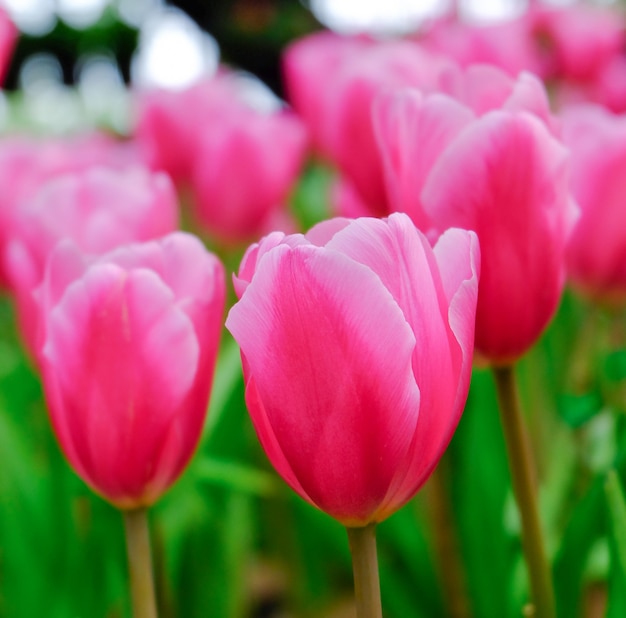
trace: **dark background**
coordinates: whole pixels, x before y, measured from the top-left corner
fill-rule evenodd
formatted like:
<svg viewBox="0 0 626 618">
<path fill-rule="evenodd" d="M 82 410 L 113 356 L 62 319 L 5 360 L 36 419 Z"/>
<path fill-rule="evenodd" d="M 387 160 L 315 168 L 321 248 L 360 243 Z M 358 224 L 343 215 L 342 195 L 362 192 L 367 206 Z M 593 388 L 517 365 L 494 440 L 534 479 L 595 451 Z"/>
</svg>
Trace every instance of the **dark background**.
<svg viewBox="0 0 626 618">
<path fill-rule="evenodd" d="M 303 3 L 296 0 L 222 0 L 216 1 L 178 0 L 167 4 L 182 8 L 204 30 L 212 35 L 220 46 L 222 62 L 247 70 L 259 77 L 278 94 L 282 95 L 279 64 L 281 51 L 289 41 L 321 27 Z M 130 60 L 137 45 L 139 31 L 118 20 L 115 10 L 108 8 L 97 23 L 84 30 L 78 30 L 59 20 L 52 31 L 40 37 L 22 34 L 18 42 L 4 86 L 9 91 L 17 88 L 20 68 L 25 59 L 36 53 L 49 52 L 59 59 L 63 72 L 63 79 L 66 84 L 73 84 L 76 62 L 82 55 L 107 51 L 115 56 L 125 81 L 129 81 Z"/>
</svg>

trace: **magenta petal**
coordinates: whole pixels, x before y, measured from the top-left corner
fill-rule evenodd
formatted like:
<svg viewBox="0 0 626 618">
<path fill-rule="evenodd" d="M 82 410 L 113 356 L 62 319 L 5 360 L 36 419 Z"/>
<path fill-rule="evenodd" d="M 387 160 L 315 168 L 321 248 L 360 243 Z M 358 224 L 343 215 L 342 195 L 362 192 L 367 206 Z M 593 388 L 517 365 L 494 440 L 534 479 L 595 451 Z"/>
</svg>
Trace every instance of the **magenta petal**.
<svg viewBox="0 0 626 618">
<path fill-rule="evenodd" d="M 441 231 L 454 226 L 476 231 L 480 240 L 482 263 L 477 315 L 476 348 L 495 362 L 508 362 L 525 352 L 538 338 L 556 309 L 564 283 L 564 248 L 574 220 L 576 210 L 568 191 L 568 154 L 564 147 L 552 137 L 544 125 L 531 115 L 490 112 L 463 132 L 452 146 L 446 150 L 434 168 L 424 188 L 423 199 L 425 208 Z"/>
<path fill-rule="evenodd" d="M 412 372 L 412 357 L 415 339 L 400 309 L 379 279 L 371 270 L 333 251 L 307 246 L 292 248 L 285 246 L 268 253 L 257 267 L 255 277 L 228 316 L 227 326 L 240 345 L 256 388 L 264 407 L 250 410 L 252 418 L 265 413 L 281 451 L 306 494 L 317 506 L 345 523 L 366 522 L 385 495 L 406 452 L 413 434 L 419 408 L 419 391 Z M 280 459 L 271 451 L 267 454 L 281 473 Z"/>
<path fill-rule="evenodd" d="M 481 260 L 479 242 L 475 233 L 459 229 L 451 228 L 440 237 L 434 249 L 435 254 L 440 271 L 443 285 L 449 304 L 449 321 L 450 327 L 459 345 L 460 359 L 460 371 L 455 403 L 453 407 L 459 417 L 465 402 L 469 386 L 473 354 L 475 329 L 474 329 L 479 282 Z M 455 366 L 459 368 L 459 360 L 455 360 Z"/>
<path fill-rule="evenodd" d="M 462 129 L 475 118 L 471 110 L 450 98 L 443 95 L 424 96 L 418 90 L 407 90 L 387 92 L 377 98 L 373 111 L 373 121 L 385 171 L 387 191 L 392 210 L 406 212 L 420 230 L 426 232 L 430 227 L 430 221 L 421 205 L 421 191 L 430 170 L 443 151 Z"/>
<path fill-rule="evenodd" d="M 94 265 L 83 278 L 70 285 L 50 316 L 48 327 L 48 340 L 43 352 L 46 382 L 52 382 L 51 415 L 62 445 L 69 457 L 78 457 L 72 464 L 85 472 L 87 482 L 112 501 L 123 505 L 126 500 L 138 501 L 143 489 L 150 481 L 160 454 L 159 449 L 169 425 L 184 400 L 196 374 L 199 354 L 198 344 L 191 321 L 175 304 L 171 291 L 151 271 L 139 270 L 128 273 L 113 265 Z"/>
<path fill-rule="evenodd" d="M 474 292 L 461 300 L 456 310 L 465 310 L 465 335 L 472 335 L 476 300 L 477 274 L 471 263 L 477 244 L 475 236 L 465 231 L 452 235 L 458 244 L 457 250 L 440 251 L 452 262 L 447 265 L 440 265 L 435 254 L 424 236 L 419 233 L 408 218 L 401 214 L 393 214 L 385 221 L 370 219 L 359 219 L 334 237 L 326 248 L 337 250 L 366 265 L 376 272 L 401 308 L 414 333 L 417 342 L 413 355 L 413 370 L 421 394 L 420 415 L 409 456 L 400 469 L 380 512 L 394 511 L 414 494 L 432 471 L 447 444 L 458 422 L 462 408 L 457 402 L 459 392 L 467 393 L 471 363 L 473 339 L 460 341 L 449 322 L 450 302 L 461 286 L 467 284 Z M 470 252 L 470 237 L 475 238 Z"/>
</svg>

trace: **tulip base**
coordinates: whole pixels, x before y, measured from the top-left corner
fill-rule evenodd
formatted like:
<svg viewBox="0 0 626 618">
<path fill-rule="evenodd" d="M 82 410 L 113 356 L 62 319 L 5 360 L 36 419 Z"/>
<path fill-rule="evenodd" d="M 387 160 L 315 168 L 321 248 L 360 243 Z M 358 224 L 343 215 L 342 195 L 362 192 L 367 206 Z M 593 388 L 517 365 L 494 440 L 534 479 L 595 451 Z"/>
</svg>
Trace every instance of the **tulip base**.
<svg viewBox="0 0 626 618">
<path fill-rule="evenodd" d="M 347 527 L 348 538 L 352 555 L 357 618 L 382 618 L 382 612 L 375 530 L 376 524 L 372 524 L 359 528 Z"/>
<path fill-rule="evenodd" d="M 148 526 L 147 509 L 141 509 L 127 510 L 123 512 L 129 568 L 130 584 L 134 618 L 156 618 L 157 614 L 154 587 L 151 551 Z"/>
<path fill-rule="evenodd" d="M 523 419 L 513 365 L 493 368 L 500 413 L 508 457 L 513 489 L 520 515 L 522 527 L 522 542 L 529 576 L 533 608 L 532 617 L 537 618 L 555 618 L 556 614 L 554 593 L 550 569 L 546 555 L 538 510 L 536 491 L 534 480 L 534 468 L 531 447 Z"/>
</svg>

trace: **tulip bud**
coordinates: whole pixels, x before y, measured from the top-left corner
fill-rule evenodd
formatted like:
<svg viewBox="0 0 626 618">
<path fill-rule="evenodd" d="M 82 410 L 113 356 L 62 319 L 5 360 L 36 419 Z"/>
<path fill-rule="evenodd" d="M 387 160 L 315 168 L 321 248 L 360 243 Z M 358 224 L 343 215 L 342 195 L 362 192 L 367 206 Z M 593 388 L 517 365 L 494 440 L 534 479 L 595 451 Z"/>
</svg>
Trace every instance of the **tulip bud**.
<svg viewBox="0 0 626 618">
<path fill-rule="evenodd" d="M 130 509 L 151 505 L 176 480 L 188 462 L 198 442 L 205 416 L 222 323 L 225 291 L 223 266 L 194 236 L 176 232 L 160 240 L 123 247 L 96 259 L 87 259 L 71 244 L 61 243 L 51 256 L 38 296 L 44 324 L 40 355 L 45 392 L 52 422 L 63 452 L 80 477 L 97 493 L 119 508 Z"/>
<path fill-rule="evenodd" d="M 248 408 L 259 438 L 272 464 L 295 492 L 347 526 L 362 526 L 383 520 L 407 502 L 429 477 L 454 432 L 466 399 L 470 377 L 478 275 L 479 251 L 475 234 L 457 229 L 446 232 L 433 249 L 405 214 L 395 214 L 386 219 L 329 220 L 315 227 L 305 236 L 272 234 L 247 251 L 235 282 L 240 298 L 228 315 L 227 326 L 241 347 Z"/>
</svg>

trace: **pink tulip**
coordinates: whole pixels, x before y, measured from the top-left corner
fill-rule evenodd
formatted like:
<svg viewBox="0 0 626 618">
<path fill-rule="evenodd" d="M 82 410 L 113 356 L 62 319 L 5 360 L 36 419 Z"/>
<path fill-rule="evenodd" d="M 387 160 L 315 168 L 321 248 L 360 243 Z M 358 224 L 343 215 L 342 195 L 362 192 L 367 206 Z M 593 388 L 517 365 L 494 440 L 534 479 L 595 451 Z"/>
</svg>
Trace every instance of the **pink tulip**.
<svg viewBox="0 0 626 618">
<path fill-rule="evenodd" d="M 387 201 L 391 210 L 406 212 L 421 230 L 428 232 L 435 226 L 424 207 L 422 194 L 424 186 L 435 165 L 446 150 L 453 145 L 462 131 L 487 112 L 499 109 L 512 113 L 529 112 L 541 119 L 553 132 L 558 133 L 558 122 L 551 114 L 545 89 L 537 79 L 528 73 L 522 73 L 515 81 L 497 68 L 484 65 L 475 65 L 464 71 L 456 74 L 446 87 L 449 97 L 442 94 L 423 95 L 420 91 L 408 89 L 380 94 L 373 106 L 373 123 L 386 181 Z"/>
<path fill-rule="evenodd" d="M 65 455 L 80 477 L 96 492 L 119 508 L 130 509 L 152 505 L 180 475 L 198 443 L 205 415 L 221 329 L 225 291 L 223 266 L 192 236 L 177 232 L 158 241 L 126 246 L 97 259 L 87 260 L 71 243 L 61 243 L 52 255 L 38 296 L 45 325 L 45 337 L 40 353 L 45 392 L 53 426 Z"/>
<path fill-rule="evenodd" d="M 448 18 L 436 21 L 420 38 L 421 43 L 428 49 L 452 58 L 465 68 L 475 64 L 487 64 L 495 66 L 514 77 L 523 71 L 538 73 L 540 69 L 540 55 L 531 31 L 533 25 L 532 12 L 527 12 L 518 18 L 491 24 L 471 24 Z"/>
<path fill-rule="evenodd" d="M 428 53 L 417 44 L 409 41 L 376 42 L 360 38 L 346 38 L 325 33 L 312 35 L 293 44 L 286 52 L 284 61 L 287 91 L 294 108 L 306 120 L 320 153 L 337 165 L 344 177 L 344 182 L 350 182 L 359 200 L 367 204 L 370 214 L 383 215 L 389 212 L 385 191 L 384 179 L 371 120 L 372 103 L 380 91 L 409 85 L 427 91 L 439 90 L 456 69 L 452 63 L 435 54 Z"/>
<path fill-rule="evenodd" d="M 285 111 L 269 114 L 261 114 L 252 110 L 234 110 L 224 114 L 219 122 L 212 123 L 200 130 L 197 141 L 191 188 L 194 200 L 194 210 L 199 224 L 213 237 L 222 242 L 245 242 L 257 238 L 270 229 L 270 221 L 275 222 L 280 214 L 286 212 L 285 205 L 289 193 L 295 184 L 304 160 L 306 148 L 306 133 L 301 123 L 291 112 Z"/>
<path fill-rule="evenodd" d="M 565 245 L 577 212 L 569 192 L 568 153 L 536 116 L 516 109 L 517 104 L 476 117 L 467 107 L 442 95 L 424 96 L 414 91 L 403 91 L 380 98 L 376 112 L 380 145 L 387 168 L 388 189 L 397 209 L 406 211 L 435 235 L 454 225 L 475 231 L 480 239 L 482 259 L 482 273 L 478 299 L 476 334 L 476 350 L 493 363 L 508 363 L 523 354 L 537 339 L 556 310 L 565 280 Z"/>
<path fill-rule="evenodd" d="M 19 34 L 17 28 L 10 18 L 5 9 L 0 6 L 0 84 L 3 81 L 9 67 L 11 59 Z"/>
<path fill-rule="evenodd" d="M 560 300 L 565 280 L 565 246 L 578 212 L 569 192 L 568 152 L 537 119 L 529 115 L 492 112 L 480 119 L 460 135 L 454 146 L 446 151 L 429 177 L 422 194 L 425 210 L 442 230 L 454 225 L 474 230 L 480 239 L 483 265 L 477 312 L 476 349 L 495 364 L 509 363 L 523 354 L 535 343 L 555 312 Z"/>
<path fill-rule="evenodd" d="M 626 41 L 626 22 L 623 11 L 619 8 L 594 6 L 586 3 L 579 3 L 575 5 L 555 8 L 543 8 L 535 11 L 533 29 L 539 44 L 543 49 L 545 67 L 542 74 L 546 77 L 555 77 L 560 79 L 587 80 L 593 78 L 602 67 L 613 58 L 622 54 Z"/>
<path fill-rule="evenodd" d="M 329 156 L 327 150 L 332 133 L 332 127 L 328 127 L 328 110 L 333 104 L 336 94 L 335 90 L 327 83 L 330 78 L 335 79 L 337 75 L 360 55 L 365 54 L 377 43 L 366 36 L 355 37 L 341 36 L 329 31 L 319 31 L 294 42 L 286 49 L 282 64 L 287 97 L 294 109 L 304 121 L 308 129 L 313 146 L 324 156 Z"/>
<path fill-rule="evenodd" d="M 22 204 L 11 222 L 11 237 L 5 249 L 4 268 L 12 291 L 16 297 L 21 328 L 31 352 L 36 351 L 39 323 L 39 315 L 31 293 L 42 280 L 47 259 L 57 243 L 64 238 L 70 238 L 86 253 L 101 254 L 127 242 L 149 240 L 166 234 L 176 229 L 178 216 L 176 196 L 168 177 L 163 174 L 153 174 L 142 168 L 133 168 L 123 171 L 95 167 L 80 173 L 62 175 L 44 184 L 36 195 Z"/>
<path fill-rule="evenodd" d="M 240 76 L 224 71 L 213 78 L 181 92 L 157 91 L 140 96 L 137 136 L 153 168 L 167 171 L 179 186 L 189 190 L 196 221 L 219 243 L 249 242 L 266 231 L 270 221 L 285 219 L 285 201 L 296 180 L 306 153 L 307 142 L 304 126 L 289 110 L 277 109 L 270 111 L 257 109 L 249 99 L 249 86 Z"/>
<path fill-rule="evenodd" d="M 73 172 L 84 171 L 94 166 L 105 166 L 117 169 L 123 169 L 140 164 L 139 152 L 132 143 L 118 141 L 98 132 L 61 139 L 57 138 L 38 138 L 22 136 L 13 136 L 0 140 L 0 254 L 4 253 L 6 244 L 12 236 L 12 225 L 23 205 L 32 198 L 44 183 L 62 174 Z M 8 287 L 7 276 L 0 261 L 0 286 Z"/>
<path fill-rule="evenodd" d="M 261 443 L 276 470 L 299 496 L 350 527 L 381 521 L 406 503 L 429 477 L 450 440 L 464 405 L 469 385 L 480 252 L 474 234 L 456 229 L 446 232 L 433 249 L 405 214 L 393 214 L 387 219 L 329 220 L 312 229 L 306 236 L 273 234 L 248 249 L 235 282 L 240 299 L 230 311 L 226 325 L 241 347 L 248 408 Z"/>
<path fill-rule="evenodd" d="M 570 277 L 576 287 L 595 299 L 614 302 L 626 300 L 626 230 L 624 224 L 624 205 L 626 201 L 626 115 L 616 116 L 600 107 L 588 105 L 569 108 L 562 113 L 564 142 L 571 149 L 572 169 L 571 187 L 581 209 L 581 216 L 574 230 L 568 246 L 568 261 Z"/>
<path fill-rule="evenodd" d="M 221 73 L 214 78 L 199 82 L 182 91 L 152 90 L 137 93 L 137 116 L 135 134 L 149 164 L 153 169 L 167 172 L 178 186 L 190 182 L 195 154 L 193 146 L 198 131 L 206 123 L 219 122 L 217 117 L 224 110 L 241 104 L 238 97 L 236 85 L 230 75 Z"/>
</svg>

